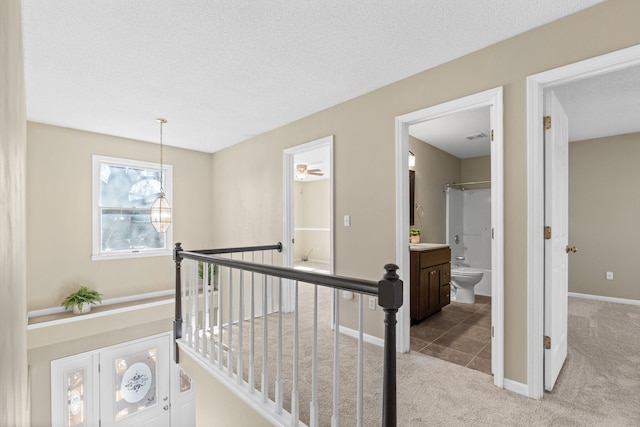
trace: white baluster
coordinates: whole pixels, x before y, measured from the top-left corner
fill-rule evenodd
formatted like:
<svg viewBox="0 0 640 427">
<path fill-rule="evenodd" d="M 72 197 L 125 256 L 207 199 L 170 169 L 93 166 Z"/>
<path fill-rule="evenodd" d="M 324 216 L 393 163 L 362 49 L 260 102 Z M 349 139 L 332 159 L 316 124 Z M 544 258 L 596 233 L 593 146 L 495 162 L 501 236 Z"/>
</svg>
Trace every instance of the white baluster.
<svg viewBox="0 0 640 427">
<path fill-rule="evenodd" d="M 262 377 L 262 399 L 263 403 L 267 403 L 268 399 L 268 328 L 267 307 L 267 277 L 266 274 L 263 278 L 262 310 L 263 330 L 263 358 L 262 362 L 263 366 Z"/>
<path fill-rule="evenodd" d="M 215 337 L 214 331 L 215 327 L 215 312 L 214 308 L 215 306 L 214 302 L 215 294 L 215 288 L 217 277 L 215 274 L 216 267 L 214 264 L 210 264 L 211 273 L 209 280 L 211 283 L 207 297 L 209 300 L 209 351 L 208 355 L 210 363 L 213 363 L 215 359 L 215 353 L 214 349 Z M 207 270 L 207 276 L 209 273 Z"/>
<path fill-rule="evenodd" d="M 281 414 L 283 405 L 282 373 L 282 311 L 278 310 L 278 317 L 277 358 L 277 377 L 275 387 L 275 393 L 276 413 Z M 282 305 L 282 280 L 280 277 L 278 284 L 278 297 L 279 305 Z"/>
<path fill-rule="evenodd" d="M 358 323 L 359 327 L 358 332 L 358 355 L 357 378 L 357 426 L 362 427 L 363 419 L 363 347 L 363 330 L 364 326 L 363 321 L 363 306 L 364 294 L 359 294 L 359 318 Z"/>
<path fill-rule="evenodd" d="M 219 280 L 218 289 L 218 309 L 217 324 L 218 336 L 217 340 L 218 350 L 218 365 L 220 370 L 224 369 L 223 368 L 223 344 L 222 340 L 223 336 L 223 328 L 222 319 L 223 311 L 222 307 L 223 295 L 223 284 L 221 280 L 222 274 L 222 266 L 221 266 L 218 273 Z"/>
<path fill-rule="evenodd" d="M 228 338 L 227 361 L 228 374 L 230 377 L 233 373 L 233 361 L 234 363 L 232 346 L 233 338 L 233 285 L 232 270 L 233 269 L 229 268 L 228 279 L 228 324 L 227 322 Z"/>
<path fill-rule="evenodd" d="M 298 305 L 298 281 L 296 281 L 294 285 L 294 337 L 293 360 L 293 373 L 292 384 L 291 407 L 291 425 L 296 427 L 299 423 L 299 404 L 298 387 L 299 343 L 299 326 L 298 322 L 299 318 Z M 282 300 L 280 302 L 282 305 Z"/>
<path fill-rule="evenodd" d="M 245 272 L 240 269 L 239 298 L 238 323 L 238 349 L 237 372 L 237 384 L 242 386 L 243 380 L 244 359 L 243 356 L 243 333 L 244 311 L 244 276 Z"/>
<path fill-rule="evenodd" d="M 338 289 L 333 290 L 335 313 L 334 344 L 333 383 L 333 413 L 331 419 L 331 427 L 338 427 L 340 423 L 339 420 L 339 333 L 340 326 L 339 319 L 339 300 Z"/>
<path fill-rule="evenodd" d="M 310 404 L 310 427 L 319 427 L 318 398 L 318 285 L 314 285 L 314 300 L 313 331 L 313 345 L 312 378 L 312 396 Z"/>
<path fill-rule="evenodd" d="M 250 344 L 249 367 L 248 379 L 249 383 L 249 389 L 250 393 L 254 393 L 255 389 L 255 319 L 255 273 L 251 272 L 250 293 Z"/>
</svg>

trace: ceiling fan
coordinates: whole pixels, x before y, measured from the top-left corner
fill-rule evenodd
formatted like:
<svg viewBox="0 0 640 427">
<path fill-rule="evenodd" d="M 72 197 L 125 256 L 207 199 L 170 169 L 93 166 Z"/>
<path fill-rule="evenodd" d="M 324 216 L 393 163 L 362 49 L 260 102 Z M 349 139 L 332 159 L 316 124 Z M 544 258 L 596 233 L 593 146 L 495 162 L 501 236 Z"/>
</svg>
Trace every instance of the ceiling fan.
<svg viewBox="0 0 640 427">
<path fill-rule="evenodd" d="M 296 167 L 296 174 L 298 178 L 302 180 L 303 179 L 308 175 L 323 176 L 324 174 L 321 169 L 308 169 L 307 165 L 305 164 L 297 164 Z"/>
</svg>

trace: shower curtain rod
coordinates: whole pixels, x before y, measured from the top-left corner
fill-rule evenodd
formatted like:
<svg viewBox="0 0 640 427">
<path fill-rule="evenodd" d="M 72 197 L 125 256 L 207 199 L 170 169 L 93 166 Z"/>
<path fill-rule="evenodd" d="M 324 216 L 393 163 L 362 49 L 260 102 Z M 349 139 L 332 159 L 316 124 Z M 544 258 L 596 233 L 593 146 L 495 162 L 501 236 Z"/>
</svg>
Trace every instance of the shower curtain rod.
<svg viewBox="0 0 640 427">
<path fill-rule="evenodd" d="M 457 183 L 453 183 L 451 184 L 447 183 L 446 187 L 459 186 L 467 185 L 484 184 L 489 184 L 491 183 L 490 179 L 489 181 L 479 181 L 471 182 Z"/>
</svg>

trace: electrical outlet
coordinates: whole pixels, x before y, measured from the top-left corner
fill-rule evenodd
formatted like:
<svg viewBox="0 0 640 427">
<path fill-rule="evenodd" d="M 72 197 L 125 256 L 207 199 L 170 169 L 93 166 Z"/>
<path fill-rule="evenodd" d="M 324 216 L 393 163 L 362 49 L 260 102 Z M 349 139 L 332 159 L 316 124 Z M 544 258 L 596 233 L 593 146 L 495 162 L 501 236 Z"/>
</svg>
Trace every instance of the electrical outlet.
<svg viewBox="0 0 640 427">
<path fill-rule="evenodd" d="M 351 225 L 350 215 L 344 215 L 344 226 L 346 227 L 350 227 Z"/>
<path fill-rule="evenodd" d="M 613 280 L 614 278 L 613 276 L 613 272 L 606 272 L 606 280 Z"/>
<path fill-rule="evenodd" d="M 376 298 L 370 295 L 368 303 L 369 305 L 369 309 L 375 310 L 376 308 Z"/>
</svg>

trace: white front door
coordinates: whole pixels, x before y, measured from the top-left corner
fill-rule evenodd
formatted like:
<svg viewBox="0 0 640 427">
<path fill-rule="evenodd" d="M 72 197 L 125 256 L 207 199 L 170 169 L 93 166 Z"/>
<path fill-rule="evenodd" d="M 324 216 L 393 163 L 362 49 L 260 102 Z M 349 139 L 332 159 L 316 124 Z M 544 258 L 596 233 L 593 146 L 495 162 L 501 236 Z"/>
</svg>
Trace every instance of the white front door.
<svg viewBox="0 0 640 427">
<path fill-rule="evenodd" d="M 545 347 L 544 354 L 544 381 L 546 390 L 551 391 L 554 386 L 567 355 L 568 289 L 568 118 L 554 94 L 550 89 L 545 94 L 545 130 L 544 134 L 545 170 L 545 226 L 550 228 L 550 238 L 546 235 L 544 248 L 545 258 L 544 305 L 545 316 L 544 323 Z M 546 122 L 550 117 L 550 127 Z"/>
<path fill-rule="evenodd" d="M 170 394 L 169 383 L 170 361 L 170 339 L 167 335 L 108 350 L 100 353 L 100 366 L 101 380 L 100 385 L 102 426 L 170 426 Z"/>
</svg>

